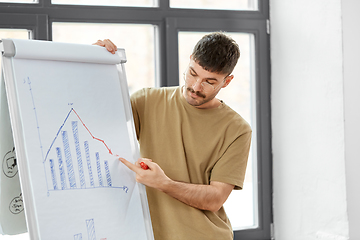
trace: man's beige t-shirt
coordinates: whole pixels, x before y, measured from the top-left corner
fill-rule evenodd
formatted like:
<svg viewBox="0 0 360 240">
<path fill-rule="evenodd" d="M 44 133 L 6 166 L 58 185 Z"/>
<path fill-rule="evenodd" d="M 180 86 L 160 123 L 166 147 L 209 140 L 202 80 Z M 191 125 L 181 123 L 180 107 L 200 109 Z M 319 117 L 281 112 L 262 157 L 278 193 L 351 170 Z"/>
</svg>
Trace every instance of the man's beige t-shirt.
<svg viewBox="0 0 360 240">
<path fill-rule="evenodd" d="M 208 184 L 212 181 L 224 182 L 235 185 L 235 189 L 242 189 L 251 140 L 251 129 L 249 125 L 243 118 L 224 103 L 217 108 L 211 109 L 199 109 L 188 104 L 183 96 L 181 87 L 172 87 L 168 88 L 149 88 L 140 90 L 132 95 L 131 101 L 137 135 L 140 145 L 141 157 L 150 158 L 160 166 L 168 177 L 174 180 L 194 184 Z M 229 240 L 233 239 L 232 229 L 223 207 L 219 211 L 215 212 L 200 210 L 187 205 L 157 190 L 147 187 L 147 193 L 155 240 Z"/>
</svg>

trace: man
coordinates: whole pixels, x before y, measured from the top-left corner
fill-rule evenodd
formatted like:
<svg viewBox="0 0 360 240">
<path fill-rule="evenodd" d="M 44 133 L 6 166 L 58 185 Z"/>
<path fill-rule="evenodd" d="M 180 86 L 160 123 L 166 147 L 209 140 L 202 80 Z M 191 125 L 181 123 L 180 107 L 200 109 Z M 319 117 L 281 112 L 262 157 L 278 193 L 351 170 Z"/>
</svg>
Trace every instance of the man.
<svg viewBox="0 0 360 240">
<path fill-rule="evenodd" d="M 120 159 L 127 167 L 136 173 L 136 180 L 147 186 L 147 193 L 155 240 L 169 240 L 173 239 L 186 240 L 228 240 L 233 239 L 233 232 L 223 207 L 224 203 L 233 189 L 242 189 L 251 140 L 251 129 L 248 123 L 238 114 L 220 100 L 215 97 L 221 89 L 227 87 L 234 77 L 231 74 L 240 56 L 238 45 L 231 38 L 220 32 L 216 32 L 204 36 L 196 45 L 190 58 L 189 66 L 184 74 L 185 86 L 164 88 L 149 88 L 140 90 L 132 95 L 131 101 L 136 130 L 142 158 L 133 164 L 124 159 Z M 112 53 L 116 52 L 116 47 L 109 39 L 95 43 L 106 48 Z M 142 161 L 150 168 L 145 170 L 140 167 Z"/>
</svg>

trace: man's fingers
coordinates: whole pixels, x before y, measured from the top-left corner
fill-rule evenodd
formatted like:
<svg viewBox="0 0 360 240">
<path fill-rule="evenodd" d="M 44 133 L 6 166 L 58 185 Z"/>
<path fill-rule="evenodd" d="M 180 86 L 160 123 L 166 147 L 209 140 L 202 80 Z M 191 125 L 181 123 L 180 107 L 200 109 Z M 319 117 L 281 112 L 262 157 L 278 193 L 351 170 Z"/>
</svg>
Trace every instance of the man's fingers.
<svg viewBox="0 0 360 240">
<path fill-rule="evenodd" d="M 105 39 L 104 41 L 106 49 L 110 52 L 114 54 L 115 54 L 115 51 L 117 51 L 117 46 L 109 39 Z"/>
<path fill-rule="evenodd" d="M 98 41 L 92 44 L 92 45 L 96 45 L 104 47 L 105 45 L 105 43 L 103 41 L 99 40 Z"/>
<path fill-rule="evenodd" d="M 110 44 L 108 45 L 110 45 L 115 49 L 117 49 L 117 46 L 109 39 L 108 39 L 103 40 L 108 43 Z"/>
<path fill-rule="evenodd" d="M 137 161 L 138 163 L 143 162 L 145 163 L 152 162 L 152 160 L 147 158 L 139 158 Z"/>
<path fill-rule="evenodd" d="M 114 55 L 117 50 L 117 46 L 109 39 L 105 39 L 103 40 L 99 40 L 95 43 L 92 45 L 96 45 L 104 47 L 110 52 Z"/>
<path fill-rule="evenodd" d="M 131 170 L 135 172 L 136 174 L 139 169 L 138 167 L 130 162 L 123 158 L 119 158 L 119 160 Z"/>
<path fill-rule="evenodd" d="M 136 162 L 136 166 L 140 167 L 145 170 L 149 169 L 149 168 L 151 169 L 150 165 L 152 162 L 152 160 L 147 158 L 139 158 Z"/>
</svg>

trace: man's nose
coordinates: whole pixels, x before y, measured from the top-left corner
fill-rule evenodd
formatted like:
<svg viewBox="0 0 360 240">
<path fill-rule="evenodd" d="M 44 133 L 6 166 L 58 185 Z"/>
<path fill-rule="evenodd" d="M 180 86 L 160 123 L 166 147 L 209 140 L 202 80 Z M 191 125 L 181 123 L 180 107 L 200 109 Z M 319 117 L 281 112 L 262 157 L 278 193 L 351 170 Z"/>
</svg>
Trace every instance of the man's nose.
<svg viewBox="0 0 360 240">
<path fill-rule="evenodd" d="M 202 84 L 201 79 L 197 79 L 199 80 L 196 80 L 192 87 L 193 87 L 193 88 L 195 92 L 197 91 L 201 92 L 199 91 L 202 91 Z"/>
</svg>

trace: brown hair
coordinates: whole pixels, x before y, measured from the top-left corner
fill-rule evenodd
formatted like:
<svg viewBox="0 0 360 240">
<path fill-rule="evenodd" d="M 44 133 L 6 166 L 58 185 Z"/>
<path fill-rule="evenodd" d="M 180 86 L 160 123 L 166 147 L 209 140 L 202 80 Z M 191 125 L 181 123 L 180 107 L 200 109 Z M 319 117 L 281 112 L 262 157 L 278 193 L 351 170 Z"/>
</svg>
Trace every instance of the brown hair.
<svg viewBox="0 0 360 240">
<path fill-rule="evenodd" d="M 206 70 L 212 72 L 230 74 L 233 70 L 236 65 L 238 60 L 240 56 L 240 52 L 238 44 L 230 37 L 226 35 L 222 32 L 213 32 L 202 37 L 195 46 L 193 50 L 192 56 L 193 60 Z"/>
</svg>

